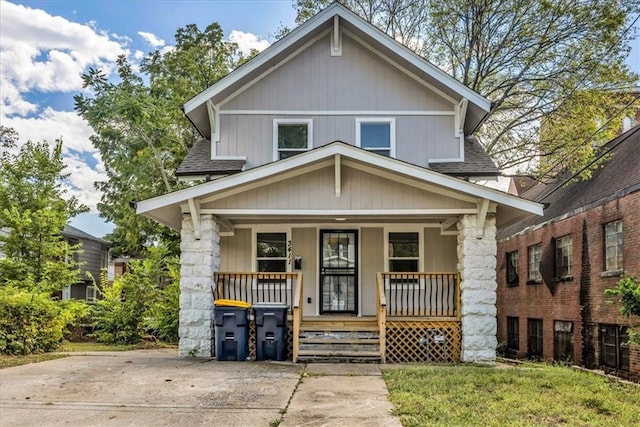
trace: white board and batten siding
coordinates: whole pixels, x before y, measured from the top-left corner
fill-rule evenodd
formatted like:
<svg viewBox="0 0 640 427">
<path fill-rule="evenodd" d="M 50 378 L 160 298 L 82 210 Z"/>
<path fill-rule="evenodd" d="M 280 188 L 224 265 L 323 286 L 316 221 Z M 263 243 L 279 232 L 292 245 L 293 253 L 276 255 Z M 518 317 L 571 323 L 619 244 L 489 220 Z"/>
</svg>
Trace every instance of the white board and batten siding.
<svg viewBox="0 0 640 427">
<path fill-rule="evenodd" d="M 342 165 L 341 196 L 336 198 L 334 182 L 334 165 L 279 182 L 242 192 L 211 202 L 203 202 L 202 208 L 213 209 L 259 209 L 328 210 L 424 209 L 475 209 L 474 204 L 399 183 Z"/>
<path fill-rule="evenodd" d="M 255 83 L 219 105 L 220 141 L 216 147 L 217 156 L 247 156 L 247 169 L 273 161 L 273 119 L 311 119 L 313 123 L 312 146 L 318 147 L 337 140 L 356 145 L 356 118 L 395 118 L 396 158 L 426 167 L 429 159 L 448 159 L 460 157 L 460 140 L 455 131 L 454 106 L 452 102 L 409 76 L 347 35 L 343 34 L 342 56 L 329 56 L 330 38 L 328 34 Z"/>
</svg>

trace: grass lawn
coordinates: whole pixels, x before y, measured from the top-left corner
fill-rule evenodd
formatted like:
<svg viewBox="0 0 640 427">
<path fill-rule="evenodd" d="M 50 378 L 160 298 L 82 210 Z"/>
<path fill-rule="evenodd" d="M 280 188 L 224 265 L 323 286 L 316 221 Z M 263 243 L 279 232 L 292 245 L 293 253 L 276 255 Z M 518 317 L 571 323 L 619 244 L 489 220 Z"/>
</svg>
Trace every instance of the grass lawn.
<svg viewBox="0 0 640 427">
<path fill-rule="evenodd" d="M 128 345 L 113 345 L 95 342 L 66 342 L 60 348 L 59 352 L 67 352 L 67 354 L 57 353 L 48 353 L 29 355 L 0 355 L 0 369 L 5 368 L 56 359 L 73 355 L 74 352 L 107 351 L 124 351 L 138 349 L 173 348 L 174 346 L 162 343 L 142 342 L 138 344 Z"/>
<path fill-rule="evenodd" d="M 575 371 L 570 368 L 540 364 L 526 364 L 522 366 L 501 368 L 476 366 L 434 366 L 414 368 L 388 368 L 383 373 L 395 410 L 394 414 L 400 416 L 403 426 L 427 426 L 431 425 L 458 426 L 555 426 L 559 425 L 592 426 L 631 426 L 640 424 L 640 387 L 621 383 L 589 373 Z"/>
</svg>

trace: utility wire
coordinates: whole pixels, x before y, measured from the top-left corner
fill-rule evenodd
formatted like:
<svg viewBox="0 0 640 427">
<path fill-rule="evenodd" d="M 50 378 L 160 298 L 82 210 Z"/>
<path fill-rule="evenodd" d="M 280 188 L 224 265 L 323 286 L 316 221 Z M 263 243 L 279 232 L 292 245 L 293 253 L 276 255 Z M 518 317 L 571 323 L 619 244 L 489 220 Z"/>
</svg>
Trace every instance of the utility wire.
<svg viewBox="0 0 640 427">
<path fill-rule="evenodd" d="M 620 145 L 623 142 L 636 133 L 640 131 L 640 125 L 636 125 L 633 131 L 629 131 L 627 135 L 619 141 L 609 147 L 597 156 L 586 165 L 579 170 L 573 174 L 563 182 L 558 185 L 551 191 L 539 200 L 539 202 L 544 200 L 557 191 L 596 162 Z"/>
</svg>

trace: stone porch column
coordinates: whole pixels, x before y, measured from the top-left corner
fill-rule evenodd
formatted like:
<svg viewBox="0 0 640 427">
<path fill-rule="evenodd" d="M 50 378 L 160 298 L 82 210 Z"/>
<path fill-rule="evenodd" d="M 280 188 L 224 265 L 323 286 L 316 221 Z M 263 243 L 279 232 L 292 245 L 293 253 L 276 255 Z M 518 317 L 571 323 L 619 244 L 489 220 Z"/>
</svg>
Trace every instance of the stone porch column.
<svg viewBox="0 0 640 427">
<path fill-rule="evenodd" d="M 213 353 L 213 330 L 212 317 L 213 301 L 211 291 L 213 283 L 213 273 L 219 269 L 220 263 L 219 229 L 212 215 L 201 215 L 201 238 L 197 241 L 194 234 L 193 225 L 190 214 L 184 214 L 181 231 L 181 253 L 180 262 L 181 266 L 179 332 L 179 356 L 211 357 Z"/>
<path fill-rule="evenodd" d="M 464 215 L 458 222 L 458 244 L 457 248 L 458 262 L 458 269 L 461 279 L 461 318 L 462 340 L 461 358 L 463 362 L 485 363 L 490 364 L 495 362 L 497 342 L 496 293 L 497 284 L 496 279 L 496 254 L 497 250 L 495 216 L 487 215 L 481 239 L 477 238 L 477 222 L 476 215 Z"/>
</svg>

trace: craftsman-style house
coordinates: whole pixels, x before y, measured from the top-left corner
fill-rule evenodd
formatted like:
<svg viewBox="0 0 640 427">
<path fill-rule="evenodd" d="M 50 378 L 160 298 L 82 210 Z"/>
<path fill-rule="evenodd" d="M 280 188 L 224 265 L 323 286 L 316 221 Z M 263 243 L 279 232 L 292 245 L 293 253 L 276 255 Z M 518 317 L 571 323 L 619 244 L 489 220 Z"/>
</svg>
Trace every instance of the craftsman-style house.
<svg viewBox="0 0 640 427">
<path fill-rule="evenodd" d="M 636 380 L 640 380 L 640 346 L 628 344 L 628 328 L 636 319 L 628 319 L 620 314 L 618 305 L 610 304 L 616 299 L 605 295 L 605 290 L 613 288 L 623 275 L 640 278 L 640 124 L 602 146 L 600 154 L 605 162 L 587 179 L 578 182 L 565 174 L 560 175 L 554 182 L 530 186 L 522 195 L 545 204 L 544 216 L 529 218 L 504 228 L 498 233 L 498 338 L 505 346 L 506 355 L 513 357 L 526 357 L 574 363 L 592 368 L 601 368 Z"/>
<path fill-rule="evenodd" d="M 472 134 L 492 107 L 491 103 L 363 20 L 335 2 L 269 48 L 184 104 L 184 112 L 202 136 L 175 173 L 184 180 L 202 180 L 198 185 L 137 203 L 137 212 L 181 232 L 180 355 L 212 356 L 212 296 L 251 302 L 283 302 L 290 308 L 291 352 L 294 361 L 325 357 L 407 361 L 455 361 L 494 362 L 496 346 L 496 228 L 543 211 L 539 204 L 472 183 L 471 179 L 493 179 L 500 173 Z"/>
</svg>

